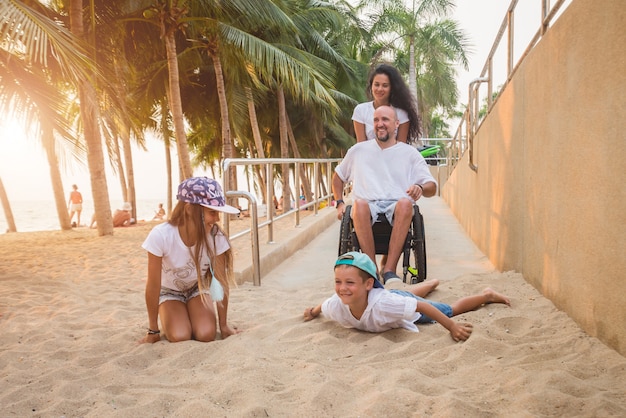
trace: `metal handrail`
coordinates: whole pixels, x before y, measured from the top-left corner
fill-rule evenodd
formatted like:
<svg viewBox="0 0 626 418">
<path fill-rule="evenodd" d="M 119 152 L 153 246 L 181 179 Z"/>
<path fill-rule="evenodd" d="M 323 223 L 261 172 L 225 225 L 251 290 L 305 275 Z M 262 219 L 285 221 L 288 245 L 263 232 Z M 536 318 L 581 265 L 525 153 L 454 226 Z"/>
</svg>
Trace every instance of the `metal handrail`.
<svg viewBox="0 0 626 418">
<path fill-rule="evenodd" d="M 251 238 L 251 247 L 253 267 L 253 284 L 256 286 L 260 286 L 260 255 L 259 250 L 258 227 L 258 221 L 257 202 L 255 196 L 248 192 L 244 191 L 226 191 L 225 194 L 227 198 L 236 198 L 240 197 L 248 199 L 249 204 L 248 208 L 251 215 L 252 227 L 250 228 Z M 228 216 L 224 216 L 225 222 L 227 222 Z"/>
<path fill-rule="evenodd" d="M 519 0 L 512 0 L 508 8 L 481 73 L 478 78 L 470 82 L 468 104 L 453 139 L 452 144 L 455 148 L 451 150 L 450 155 L 458 156 L 457 160 L 461 158 L 465 151 L 469 149 L 469 167 L 476 172 L 478 168 L 474 161 L 474 137 L 486 116 L 494 106 L 499 96 L 493 98 L 494 78 L 493 63 L 496 52 L 503 38 L 505 32 L 507 32 L 507 56 L 506 63 L 507 67 L 506 80 L 500 88 L 504 89 L 509 82 L 521 63 L 546 33 L 550 25 L 563 5 L 573 0 L 557 0 L 554 5 L 550 6 L 550 0 L 541 0 L 541 22 L 540 27 L 533 37 L 520 57 L 515 62 L 514 55 L 514 25 L 515 9 Z M 479 113 L 478 86 L 482 83 L 487 83 L 487 111 L 482 117 Z M 450 165 L 454 167 L 457 162 L 453 160 Z M 462 137 L 465 130 L 466 136 Z"/>
<path fill-rule="evenodd" d="M 258 231 L 263 227 L 268 226 L 268 244 L 274 244 L 274 234 L 273 227 L 275 222 L 290 215 L 295 214 L 295 228 L 300 226 L 300 211 L 312 207 L 316 216 L 318 212 L 319 204 L 325 200 L 329 206 L 332 199 L 332 165 L 341 162 L 340 158 L 315 159 L 297 158 L 265 158 L 261 159 L 231 158 L 224 160 L 222 166 L 224 175 L 223 177 L 224 189 L 227 197 L 244 197 L 249 200 L 251 209 L 250 214 L 252 221 L 252 226 L 231 236 L 229 228 L 229 216 L 223 217 L 223 228 L 227 236 L 233 240 L 250 233 L 253 240 L 252 250 L 253 254 L 254 280 L 254 285 L 260 285 L 260 260 L 258 240 Z M 302 205 L 297 201 L 294 208 L 275 217 L 272 207 L 275 180 L 273 166 L 285 164 L 293 165 L 294 180 L 293 184 L 298 191 L 303 179 L 300 179 L 300 164 L 313 165 L 313 175 L 311 179 L 313 197 L 312 201 Z M 232 166 L 259 166 L 265 168 L 266 188 L 267 220 L 261 223 L 258 222 L 258 211 L 256 199 L 250 193 L 231 190 L 229 171 Z M 325 183 L 327 187 L 327 193 L 322 196 L 321 187 L 324 177 L 320 168 L 321 164 L 325 166 Z M 284 196 L 285 200 L 291 196 Z"/>
</svg>

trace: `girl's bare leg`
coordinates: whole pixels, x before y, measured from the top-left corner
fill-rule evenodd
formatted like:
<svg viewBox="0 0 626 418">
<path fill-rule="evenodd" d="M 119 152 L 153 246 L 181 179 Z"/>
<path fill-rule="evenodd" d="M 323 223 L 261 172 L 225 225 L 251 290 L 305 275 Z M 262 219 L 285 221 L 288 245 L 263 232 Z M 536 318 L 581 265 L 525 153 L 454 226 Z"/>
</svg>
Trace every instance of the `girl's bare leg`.
<svg viewBox="0 0 626 418">
<path fill-rule="evenodd" d="M 202 342 L 207 342 L 214 341 L 216 336 L 216 317 L 212 300 L 207 307 L 203 302 L 201 296 L 197 296 L 187 301 L 187 307 L 191 324 L 193 339 Z"/>
<path fill-rule="evenodd" d="M 190 340 L 192 337 L 192 329 L 186 304 L 180 301 L 170 300 L 171 301 L 166 301 L 159 305 L 159 313 L 161 324 L 161 332 L 170 342 L 174 342 Z"/>
<path fill-rule="evenodd" d="M 482 293 L 482 294 L 465 297 L 460 299 L 451 305 L 453 312 L 453 316 L 474 310 L 486 304 L 497 303 L 501 303 L 510 306 L 510 302 L 509 298 L 502 294 L 497 292 L 490 288 L 486 288 Z"/>
</svg>

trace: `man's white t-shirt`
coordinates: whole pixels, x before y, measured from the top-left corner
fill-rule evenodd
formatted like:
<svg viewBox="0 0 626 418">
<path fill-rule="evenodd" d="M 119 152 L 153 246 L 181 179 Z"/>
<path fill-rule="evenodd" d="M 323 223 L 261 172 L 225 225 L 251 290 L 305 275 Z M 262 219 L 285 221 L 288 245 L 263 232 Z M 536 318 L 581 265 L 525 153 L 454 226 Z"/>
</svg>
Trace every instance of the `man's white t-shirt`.
<svg viewBox="0 0 626 418">
<path fill-rule="evenodd" d="M 354 108 L 352 120 L 365 125 L 366 140 L 372 140 L 376 138 L 373 122 L 375 109 L 374 106 L 373 101 L 359 104 Z M 403 124 L 409 121 L 408 113 L 405 110 L 393 107 L 396 111 L 397 117 L 400 124 Z"/>
<path fill-rule="evenodd" d="M 144 249 L 156 256 L 162 257 L 162 267 L 161 286 L 174 290 L 184 292 L 195 286 L 198 280 L 195 264 L 193 260 L 194 247 L 188 248 L 182 240 L 177 227 L 168 222 L 157 225 L 153 228 L 142 245 Z M 221 231 L 215 237 L 215 243 L 212 236 L 208 237 L 209 246 L 215 249 L 215 255 L 219 255 L 227 251 L 230 247 L 226 238 Z M 205 275 L 210 265 L 210 260 L 208 253 L 204 251 L 201 258 L 201 278 Z"/>
<path fill-rule="evenodd" d="M 398 200 L 402 198 L 411 198 L 406 192 L 413 184 L 423 184 L 427 182 L 437 183 L 432 176 L 425 160 L 417 149 L 405 143 L 399 142 L 388 148 L 382 150 L 376 140 L 357 143 L 350 148 L 341 162 L 334 170 L 344 183 L 352 181 L 353 185 L 352 193 L 354 198 L 370 201 L 383 200 Z"/>
<path fill-rule="evenodd" d="M 356 319 L 351 313 L 348 305 L 343 304 L 337 293 L 322 303 L 322 314 L 348 328 L 353 328 L 370 332 L 382 332 L 397 328 L 404 328 L 413 332 L 418 332 L 418 327 L 413 323 L 421 317 L 420 313 L 416 312 L 417 304 L 417 299 L 392 293 L 385 289 L 373 288 L 368 292 L 368 304 L 360 319 Z"/>
</svg>

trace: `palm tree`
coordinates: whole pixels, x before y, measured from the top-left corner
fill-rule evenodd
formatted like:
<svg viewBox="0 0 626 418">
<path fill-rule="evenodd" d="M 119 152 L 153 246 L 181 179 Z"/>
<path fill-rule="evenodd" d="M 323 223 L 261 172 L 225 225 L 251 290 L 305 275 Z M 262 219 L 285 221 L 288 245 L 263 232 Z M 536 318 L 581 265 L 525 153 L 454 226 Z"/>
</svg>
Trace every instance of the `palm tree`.
<svg viewBox="0 0 626 418">
<path fill-rule="evenodd" d="M 100 236 L 113 234 L 113 228 L 108 189 L 105 173 L 105 166 L 100 131 L 97 93 L 93 84 L 87 80 L 80 80 L 77 87 L 80 101 L 80 112 L 84 138 L 86 143 L 91 185 L 98 232 Z M 69 14 L 70 18 L 70 28 L 73 34 L 79 39 L 86 39 L 86 33 L 84 28 L 82 0 L 70 0 Z"/>
<path fill-rule="evenodd" d="M 69 224 L 56 154 L 54 150 L 54 132 L 75 144 L 75 140 L 64 114 L 63 105 L 66 101 L 66 97 L 58 87 L 61 82 L 85 85 L 91 84 L 97 75 L 93 62 L 89 57 L 85 44 L 56 22 L 63 22 L 64 17 L 43 5 L 33 2 L 28 5 L 20 1 L 12 0 L 0 3 L 0 14 L 3 18 L 0 53 L 3 57 L 0 67 L 2 83 L 0 87 L 0 104 L 6 110 L 9 106 L 22 103 L 13 109 L 20 111 L 28 125 L 35 126 L 39 122 L 50 165 L 56 204 L 62 228 L 67 228 Z M 106 205 L 108 211 L 108 195 L 94 195 L 94 203 L 98 206 Z M 103 185 L 106 193 L 106 180 L 104 180 L 104 170 L 99 171 L 95 165 L 92 172 L 101 173 L 97 186 Z M 102 222 L 101 234 L 108 233 L 106 222 Z M 90 102 L 85 95 L 83 101 L 86 106 Z M 85 126 L 89 126 L 88 122 L 84 121 Z"/>
<path fill-rule="evenodd" d="M 180 84 L 176 40 L 176 35 L 179 30 L 182 30 L 187 26 L 184 20 L 189 10 L 185 0 L 159 0 L 152 6 L 144 11 L 144 16 L 148 19 L 158 19 L 161 36 L 165 44 L 166 49 L 169 80 L 169 89 L 168 94 L 170 111 L 171 109 L 177 147 L 178 149 L 180 167 L 183 179 L 190 178 L 193 174 L 184 124 L 184 117 L 180 92 Z"/>
<path fill-rule="evenodd" d="M 450 110 L 459 99 L 454 78 L 454 64 L 460 63 L 467 68 L 468 63 L 466 53 L 468 46 L 467 38 L 459 28 L 456 22 L 446 19 L 438 19 L 446 16 L 455 4 L 449 0 L 413 0 L 410 7 L 405 6 L 404 2 L 397 0 L 386 0 L 381 2 L 380 13 L 372 25 L 370 35 L 376 40 L 377 50 L 372 59 L 372 64 L 391 55 L 399 69 L 408 71 L 409 88 L 417 101 L 419 114 L 424 122 L 424 130 L 427 135 L 431 112 L 438 105 Z"/>
</svg>

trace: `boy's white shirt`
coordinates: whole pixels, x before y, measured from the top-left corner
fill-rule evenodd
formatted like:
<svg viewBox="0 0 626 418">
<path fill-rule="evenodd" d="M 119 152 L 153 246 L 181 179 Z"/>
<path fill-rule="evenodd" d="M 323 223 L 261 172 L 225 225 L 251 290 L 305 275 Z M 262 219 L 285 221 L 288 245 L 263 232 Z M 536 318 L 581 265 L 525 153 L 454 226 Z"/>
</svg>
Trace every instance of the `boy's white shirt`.
<svg viewBox="0 0 626 418">
<path fill-rule="evenodd" d="M 417 299 L 392 293 L 385 289 L 373 288 L 368 293 L 368 304 L 360 319 L 356 319 L 351 313 L 348 305 L 343 304 L 339 296 L 335 294 L 322 303 L 322 314 L 346 327 L 371 332 L 381 332 L 396 328 L 404 328 L 413 332 L 420 332 L 414 322 L 420 318 L 421 314 L 416 312 L 417 304 Z"/>
</svg>

